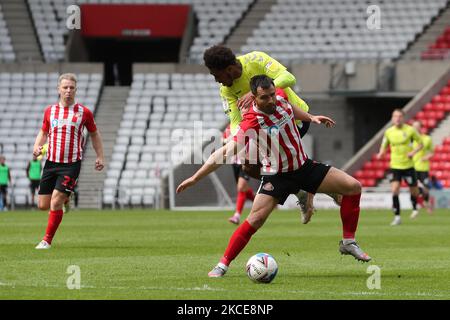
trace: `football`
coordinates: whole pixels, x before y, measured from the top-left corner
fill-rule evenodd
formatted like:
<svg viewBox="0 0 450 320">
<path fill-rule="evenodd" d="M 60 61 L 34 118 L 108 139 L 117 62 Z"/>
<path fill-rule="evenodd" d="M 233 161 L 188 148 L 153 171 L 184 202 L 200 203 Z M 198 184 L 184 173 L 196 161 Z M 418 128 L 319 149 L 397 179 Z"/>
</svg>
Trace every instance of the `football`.
<svg viewBox="0 0 450 320">
<path fill-rule="evenodd" d="M 255 282 L 266 283 L 270 283 L 275 277 L 278 271 L 278 267 L 277 263 L 273 257 L 269 254 L 265 253 L 258 253 L 249 259 L 246 265 L 246 271 L 248 276 L 251 280 Z"/>
</svg>

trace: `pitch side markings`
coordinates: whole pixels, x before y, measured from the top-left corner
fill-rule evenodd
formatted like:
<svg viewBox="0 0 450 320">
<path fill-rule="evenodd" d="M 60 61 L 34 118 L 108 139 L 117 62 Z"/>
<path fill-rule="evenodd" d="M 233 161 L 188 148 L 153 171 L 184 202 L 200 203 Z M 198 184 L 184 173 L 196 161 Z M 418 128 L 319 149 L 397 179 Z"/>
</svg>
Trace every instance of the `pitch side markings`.
<svg viewBox="0 0 450 320">
<path fill-rule="evenodd" d="M 423 292 L 413 293 L 409 292 L 401 293 L 391 293 L 387 292 L 383 293 L 379 292 L 368 292 L 364 291 L 358 292 L 334 292 L 336 293 L 317 291 L 293 290 L 265 290 L 262 292 L 275 293 L 291 293 L 314 294 L 320 295 L 321 294 L 325 294 L 335 296 L 393 296 L 404 297 L 402 296 L 423 297 L 448 297 L 450 293 L 444 292 L 446 294 L 438 294 Z M 143 290 L 176 291 L 211 291 L 242 292 L 261 293 L 261 290 L 243 289 L 236 290 L 217 288 L 212 288 L 206 285 L 202 287 L 185 288 L 175 287 L 142 287 L 144 286 L 136 287 L 114 286 L 97 286 L 81 285 L 81 289 L 104 289 L 127 290 Z M 58 288 L 65 289 L 65 286 L 55 285 L 26 284 L 8 283 L 0 282 L 0 286 L 17 288 L 15 287 L 37 287 Z"/>
</svg>

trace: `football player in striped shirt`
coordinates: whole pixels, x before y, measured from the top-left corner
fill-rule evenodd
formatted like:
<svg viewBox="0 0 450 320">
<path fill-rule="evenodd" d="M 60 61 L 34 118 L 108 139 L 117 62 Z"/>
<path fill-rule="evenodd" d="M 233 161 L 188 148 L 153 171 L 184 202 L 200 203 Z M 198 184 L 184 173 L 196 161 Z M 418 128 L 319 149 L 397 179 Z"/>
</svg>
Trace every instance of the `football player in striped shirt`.
<svg viewBox="0 0 450 320">
<path fill-rule="evenodd" d="M 296 81 L 294 75 L 289 72 L 287 68 L 264 52 L 254 51 L 244 55 L 236 57 L 232 50 L 224 46 L 217 45 L 211 47 L 204 52 L 204 59 L 205 65 L 214 77 L 216 82 L 221 84 L 220 91 L 224 112 L 228 115 L 230 122 L 231 134 L 235 134 L 238 126 L 242 119 L 240 105 L 248 105 L 252 98 L 250 90 L 250 79 L 254 76 L 264 74 L 273 79 L 276 87 L 283 88 L 291 105 L 298 107 L 308 113 L 309 107 L 306 102 L 299 97 L 291 88 L 295 85 Z M 313 202 L 313 195 L 306 193 L 300 189 L 298 194 L 296 194 L 302 213 L 302 222 L 305 224 L 309 222 L 314 211 Z M 309 127 L 309 122 L 296 121 L 299 126 L 300 135 L 304 137 Z M 330 195 L 338 205 L 341 199 L 336 195 Z"/>
<path fill-rule="evenodd" d="M 43 171 L 39 187 L 38 204 L 39 209 L 44 210 L 50 209 L 48 223 L 45 235 L 35 249 L 50 249 L 53 238 L 62 220 L 63 214 L 63 206 L 73 192 L 80 172 L 83 149 L 83 129 L 87 129 L 92 140 L 92 144 L 97 156 L 95 163 L 95 169 L 99 171 L 104 168 L 103 144 L 100 134 L 96 126 L 92 112 L 86 107 L 74 101 L 77 87 L 77 80 L 75 74 L 67 73 L 61 75 L 58 80 L 59 103 L 46 107 L 42 126 L 36 138 L 33 151 L 33 155 L 37 157 L 41 155 L 44 144 L 48 140 L 47 158 Z"/>
<path fill-rule="evenodd" d="M 360 209 L 361 185 L 357 180 L 341 170 L 309 159 L 304 151 L 299 131 L 294 120 L 299 120 L 325 124 L 328 128 L 334 124 L 334 120 L 324 116 L 314 116 L 290 105 L 285 94 L 282 89 L 276 89 L 273 80 L 265 75 L 259 75 L 252 78 L 250 84 L 252 92 L 255 96 L 255 100 L 239 126 L 233 140 L 210 156 L 204 165 L 191 177 L 182 182 L 177 189 L 177 193 L 181 192 L 195 184 L 201 179 L 218 168 L 224 163 L 224 159 L 234 155 L 244 149 L 246 140 L 253 140 L 257 145 L 262 165 L 261 182 L 250 213 L 245 222 L 235 230 L 220 261 L 209 273 L 208 277 L 222 277 L 227 271 L 230 264 L 245 247 L 255 232 L 261 227 L 278 204 L 283 204 L 290 194 L 296 194 L 300 188 L 312 194 L 318 192 L 336 193 L 343 195 L 340 210 L 343 229 L 343 238 L 339 244 L 339 250 L 342 254 L 351 255 L 360 261 L 367 262 L 372 259 L 358 246 L 355 240 L 355 235 L 358 223 Z"/>
</svg>

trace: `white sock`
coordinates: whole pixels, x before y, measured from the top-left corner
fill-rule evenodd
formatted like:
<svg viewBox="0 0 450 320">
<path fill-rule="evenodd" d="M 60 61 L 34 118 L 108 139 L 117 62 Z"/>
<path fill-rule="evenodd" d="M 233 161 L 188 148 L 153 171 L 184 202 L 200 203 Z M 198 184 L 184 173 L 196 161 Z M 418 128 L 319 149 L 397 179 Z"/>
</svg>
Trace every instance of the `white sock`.
<svg viewBox="0 0 450 320">
<path fill-rule="evenodd" d="M 221 269 L 227 270 L 228 268 L 229 267 L 224 264 L 220 262 L 218 263 L 218 267 L 223 268 Z"/>
<path fill-rule="evenodd" d="M 349 238 L 351 239 L 343 239 L 343 244 L 346 245 L 350 243 L 355 242 L 355 239 L 353 238 Z"/>
</svg>

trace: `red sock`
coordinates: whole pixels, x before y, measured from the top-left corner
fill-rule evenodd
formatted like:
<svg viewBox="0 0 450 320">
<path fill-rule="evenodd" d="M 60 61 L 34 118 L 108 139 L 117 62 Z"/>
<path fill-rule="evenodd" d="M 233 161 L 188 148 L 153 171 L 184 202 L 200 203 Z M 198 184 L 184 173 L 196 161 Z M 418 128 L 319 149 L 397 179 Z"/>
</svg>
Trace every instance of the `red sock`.
<svg viewBox="0 0 450 320">
<path fill-rule="evenodd" d="M 257 230 L 250 225 L 246 219 L 243 224 L 237 228 L 231 237 L 228 245 L 222 258 L 220 262 L 228 266 L 244 248 L 252 236 Z"/>
<path fill-rule="evenodd" d="M 417 203 L 422 207 L 424 207 L 424 199 L 423 195 L 418 195 L 417 198 Z"/>
<path fill-rule="evenodd" d="M 246 193 L 244 192 L 238 192 L 236 203 L 236 213 L 237 213 L 241 214 L 246 200 Z"/>
<path fill-rule="evenodd" d="M 357 228 L 360 210 L 360 200 L 361 194 L 356 194 L 358 195 L 344 196 L 343 195 L 340 211 L 341 218 L 343 226 L 343 239 L 355 239 L 355 233 Z"/>
<path fill-rule="evenodd" d="M 253 201 L 255 196 L 253 191 L 254 190 L 250 189 L 246 192 L 246 198 L 251 201 Z"/>
<path fill-rule="evenodd" d="M 48 222 L 48 227 L 47 225 L 46 233 L 43 239 L 44 240 L 51 244 L 53 238 L 62 220 L 63 216 L 63 211 L 61 210 L 58 210 L 54 211 L 50 211 Z"/>
</svg>

